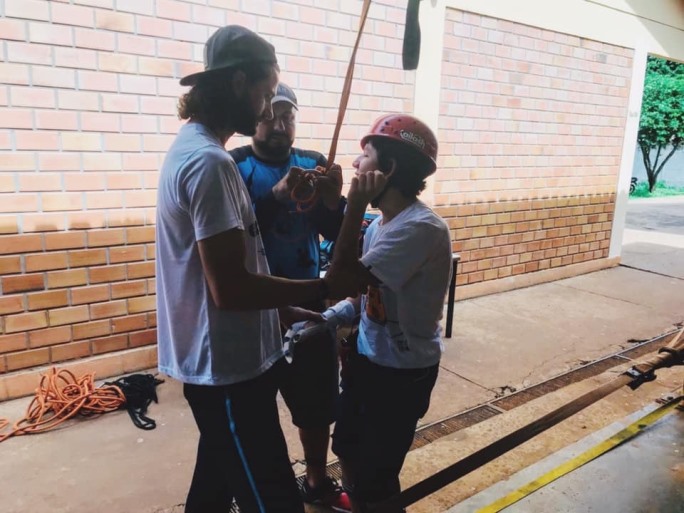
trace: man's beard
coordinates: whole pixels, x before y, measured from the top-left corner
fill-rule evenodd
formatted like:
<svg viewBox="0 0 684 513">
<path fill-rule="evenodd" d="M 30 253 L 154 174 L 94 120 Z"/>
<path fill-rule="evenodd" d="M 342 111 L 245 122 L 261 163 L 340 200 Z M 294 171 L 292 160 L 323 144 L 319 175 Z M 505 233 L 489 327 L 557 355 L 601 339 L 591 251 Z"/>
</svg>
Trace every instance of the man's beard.
<svg viewBox="0 0 684 513">
<path fill-rule="evenodd" d="M 220 120 L 221 130 L 227 132 L 236 132 L 242 135 L 249 136 L 253 136 L 256 132 L 256 128 L 258 121 L 258 116 L 253 110 L 248 98 L 246 94 L 244 98 L 224 97 L 214 107 L 219 110 L 215 114 L 215 119 Z"/>
<path fill-rule="evenodd" d="M 284 134 L 273 134 L 264 140 L 253 139 L 253 143 L 258 149 L 261 154 L 266 156 L 271 159 L 278 160 L 286 158 L 289 154 L 294 141 Z"/>
</svg>

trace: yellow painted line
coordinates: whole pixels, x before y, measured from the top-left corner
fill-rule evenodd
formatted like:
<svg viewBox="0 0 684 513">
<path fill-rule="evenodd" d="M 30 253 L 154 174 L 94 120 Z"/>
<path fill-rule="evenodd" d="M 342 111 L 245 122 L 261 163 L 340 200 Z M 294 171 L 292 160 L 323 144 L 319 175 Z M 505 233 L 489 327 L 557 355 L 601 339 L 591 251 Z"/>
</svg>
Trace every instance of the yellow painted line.
<svg viewBox="0 0 684 513">
<path fill-rule="evenodd" d="M 638 420 L 616 434 L 576 457 L 564 463 L 535 480 L 528 483 L 520 488 L 485 507 L 478 510 L 477 513 L 496 513 L 517 502 L 541 488 L 567 474 L 636 436 L 642 431 L 673 410 L 684 397 L 684 395 L 672 400 Z"/>
</svg>

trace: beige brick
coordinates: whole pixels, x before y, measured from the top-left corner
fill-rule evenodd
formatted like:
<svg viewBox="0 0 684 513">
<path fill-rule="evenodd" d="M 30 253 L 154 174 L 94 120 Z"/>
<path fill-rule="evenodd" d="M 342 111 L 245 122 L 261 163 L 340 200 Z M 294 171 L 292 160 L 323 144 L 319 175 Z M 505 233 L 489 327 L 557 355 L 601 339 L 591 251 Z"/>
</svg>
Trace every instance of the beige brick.
<svg viewBox="0 0 684 513">
<path fill-rule="evenodd" d="M 122 264 L 123 265 L 114 265 L 89 268 L 88 271 L 89 279 L 91 284 L 121 281 L 126 278 L 126 266 Z"/>
<path fill-rule="evenodd" d="M 49 250 L 68 249 L 81 248 L 85 247 L 85 233 L 81 232 L 67 232 L 63 233 L 45 234 L 45 249 Z"/>
<path fill-rule="evenodd" d="M 48 288 L 50 289 L 83 285 L 87 284 L 87 274 L 85 269 L 77 269 L 75 270 L 48 272 L 47 277 Z"/>
<path fill-rule="evenodd" d="M 100 337 L 104 335 L 108 335 L 110 332 L 110 320 L 103 320 L 74 325 L 73 327 L 73 336 L 74 340 L 89 339 L 89 338 Z"/>
<path fill-rule="evenodd" d="M 127 314 L 127 306 L 125 300 L 121 300 L 117 301 L 109 301 L 102 303 L 90 305 L 90 316 L 92 320 L 121 316 Z"/>
<path fill-rule="evenodd" d="M 97 285 L 85 287 L 75 288 L 71 289 L 71 301 L 72 305 L 86 304 L 106 301 L 110 299 L 110 294 L 109 285 Z"/>
<path fill-rule="evenodd" d="M 47 321 L 46 312 L 43 311 L 37 312 L 14 315 L 10 315 L 5 318 L 5 332 L 9 334 L 10 333 L 33 330 L 47 327 Z"/>
<path fill-rule="evenodd" d="M 107 264 L 106 251 L 105 249 L 89 249 L 91 250 L 71 251 L 68 252 L 68 262 L 70 267 L 77 267 Z"/>
<path fill-rule="evenodd" d="M 141 296 L 147 294 L 147 284 L 145 280 L 141 280 L 137 281 L 129 281 L 112 284 L 111 289 L 111 294 L 113 299 L 124 298 L 136 296 Z"/>
<path fill-rule="evenodd" d="M 66 252 L 51 252 L 50 253 L 34 254 L 26 255 L 25 260 L 26 272 L 32 272 L 50 270 L 63 269 L 67 268 L 67 257 Z"/>
<path fill-rule="evenodd" d="M 39 366 L 48 363 L 49 359 L 49 348 L 39 348 L 41 349 L 30 350 L 14 353 L 6 354 L 7 370 L 11 372 L 16 370 Z"/>
<path fill-rule="evenodd" d="M 111 264 L 144 260 L 145 256 L 145 245 L 137 245 L 135 246 L 124 246 L 109 249 L 109 260 Z"/>
<path fill-rule="evenodd" d="M 89 320 L 88 306 L 77 306 L 75 307 L 70 307 L 52 310 L 48 311 L 49 322 L 50 326 L 56 326 L 68 324 L 72 324 Z"/>
<path fill-rule="evenodd" d="M 134 263 L 126 265 L 127 271 L 127 275 L 128 279 L 134 279 L 150 277 L 155 277 L 155 262 L 143 262 L 141 263 Z"/>
<path fill-rule="evenodd" d="M 156 296 L 152 295 L 148 296 L 140 297 L 128 299 L 128 312 L 132 314 L 141 312 L 150 311 L 156 310 Z"/>
<path fill-rule="evenodd" d="M 0 315 L 10 314 L 24 311 L 24 304 L 23 295 L 16 295 L 12 296 L 0 297 Z"/>
<path fill-rule="evenodd" d="M 121 333 L 144 329 L 144 328 L 148 327 L 147 318 L 147 314 L 141 314 L 115 318 L 111 320 L 112 329 L 112 333 Z"/>
<path fill-rule="evenodd" d="M 88 232 L 88 247 L 116 246 L 124 244 L 125 240 L 125 230 L 118 228 L 116 229 L 92 230 Z"/>
<path fill-rule="evenodd" d="M 50 358 L 53 363 L 68 360 L 90 356 L 91 352 L 90 343 L 89 341 L 79 341 L 53 346 L 50 349 Z"/>
<path fill-rule="evenodd" d="M 29 346 L 32 348 L 40 347 L 67 342 L 71 341 L 71 326 L 59 326 L 61 327 L 50 328 L 29 332 Z"/>
<path fill-rule="evenodd" d="M 68 305 L 68 297 L 67 290 L 54 290 L 56 291 L 51 291 L 29 294 L 27 296 L 29 310 L 44 310 Z"/>
</svg>

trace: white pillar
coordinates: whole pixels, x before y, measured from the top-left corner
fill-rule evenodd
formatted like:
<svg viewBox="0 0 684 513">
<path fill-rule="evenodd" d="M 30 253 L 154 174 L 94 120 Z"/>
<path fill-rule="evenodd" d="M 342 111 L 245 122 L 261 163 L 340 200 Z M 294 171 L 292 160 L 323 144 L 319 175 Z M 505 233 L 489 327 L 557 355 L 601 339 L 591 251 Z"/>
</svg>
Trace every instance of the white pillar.
<svg viewBox="0 0 684 513">
<path fill-rule="evenodd" d="M 428 124 L 439 140 L 438 128 L 440 109 L 441 85 L 444 33 L 446 11 L 445 0 L 421 0 L 420 5 L 420 14 L 421 44 L 419 65 L 416 71 L 414 94 L 414 110 L 413 114 Z M 431 205 L 434 201 L 434 178 L 427 180 L 427 189 L 420 197 Z"/>
<path fill-rule="evenodd" d="M 620 257 L 626 218 L 627 203 L 629 196 L 629 189 L 633 168 L 633 164 L 636 148 L 644 85 L 647 57 L 648 53 L 644 42 L 639 41 L 635 47 L 627 119 L 625 127 L 622 152 L 618 177 L 615 205 L 608 258 Z"/>
</svg>

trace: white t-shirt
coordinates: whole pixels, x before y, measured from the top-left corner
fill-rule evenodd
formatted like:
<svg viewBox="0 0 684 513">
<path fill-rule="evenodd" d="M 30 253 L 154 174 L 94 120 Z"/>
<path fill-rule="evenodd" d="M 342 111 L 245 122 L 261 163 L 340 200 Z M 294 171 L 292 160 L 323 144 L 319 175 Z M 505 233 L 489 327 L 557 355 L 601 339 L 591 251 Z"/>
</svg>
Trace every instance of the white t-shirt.
<svg viewBox="0 0 684 513">
<path fill-rule="evenodd" d="M 422 368 L 438 364 L 443 350 L 439 322 L 442 316 L 445 296 L 449 283 L 452 253 L 448 227 L 444 221 L 422 202 L 416 201 L 385 224 L 380 216 L 367 229 L 364 240 L 362 262 L 381 283 L 379 287 L 370 287 L 367 294 L 362 295 L 361 308 L 361 319 L 358 342 L 358 350 L 376 364 L 396 368 Z"/>
<path fill-rule="evenodd" d="M 200 123 L 188 123 L 181 128 L 165 159 L 159 180 L 157 214 L 156 277 L 158 324 L 159 371 L 185 383 L 204 385 L 224 385 L 248 380 L 261 374 L 283 355 L 277 310 L 232 311 L 220 310 L 215 306 L 203 272 L 197 242 L 223 232 L 236 228 L 244 232 L 247 270 L 254 273 L 268 274 L 269 270 L 251 201 L 234 162 L 217 138 Z"/>
</svg>

